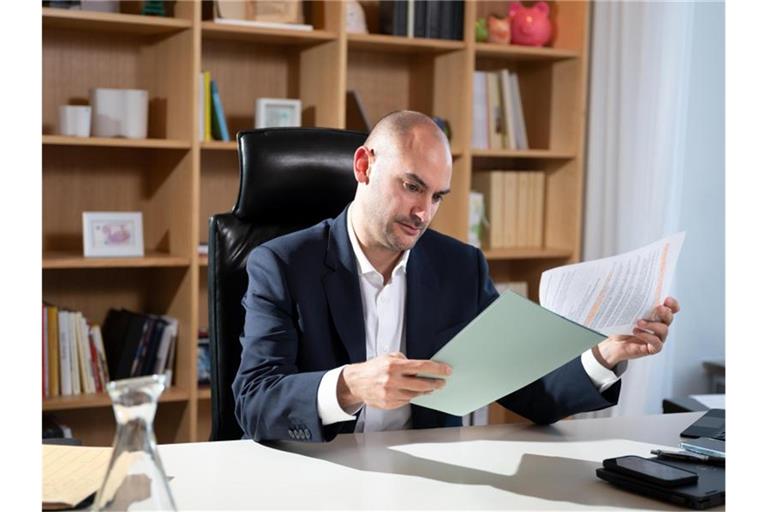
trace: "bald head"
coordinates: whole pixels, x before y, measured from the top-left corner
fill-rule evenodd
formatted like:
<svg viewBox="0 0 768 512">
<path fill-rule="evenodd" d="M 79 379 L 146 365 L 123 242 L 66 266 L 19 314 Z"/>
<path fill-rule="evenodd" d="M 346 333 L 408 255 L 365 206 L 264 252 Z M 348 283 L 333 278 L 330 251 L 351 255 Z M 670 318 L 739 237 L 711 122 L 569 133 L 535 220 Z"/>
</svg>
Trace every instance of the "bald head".
<svg viewBox="0 0 768 512">
<path fill-rule="evenodd" d="M 352 222 L 357 236 L 369 258 L 379 250 L 391 264 L 393 256 L 412 247 L 429 225 L 444 197 L 449 193 L 452 170 L 450 146 L 446 137 L 437 125 L 426 115 L 411 111 L 401 111 L 387 115 L 376 124 L 363 146 L 356 149 L 353 162 L 355 177 L 358 183 L 355 197 L 351 208 Z"/>
<path fill-rule="evenodd" d="M 365 146 L 378 149 L 382 153 L 392 149 L 399 155 L 404 152 L 414 150 L 420 143 L 429 145 L 434 144 L 442 147 L 450 157 L 450 144 L 444 133 L 431 118 L 419 112 L 406 110 L 389 113 L 376 123 L 365 142 Z"/>
</svg>

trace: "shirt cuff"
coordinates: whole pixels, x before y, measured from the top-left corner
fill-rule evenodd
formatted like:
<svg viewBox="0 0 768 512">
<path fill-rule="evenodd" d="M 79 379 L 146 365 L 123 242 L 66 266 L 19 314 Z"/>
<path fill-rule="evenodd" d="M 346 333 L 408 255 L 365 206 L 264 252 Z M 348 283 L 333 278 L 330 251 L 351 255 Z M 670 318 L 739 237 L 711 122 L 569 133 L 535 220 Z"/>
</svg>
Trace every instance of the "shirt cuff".
<svg viewBox="0 0 768 512">
<path fill-rule="evenodd" d="M 345 365 L 326 372 L 323 376 L 318 389 L 317 400 L 318 413 L 323 426 L 344 421 L 356 420 L 355 416 L 349 414 L 343 410 L 338 401 L 337 390 L 338 380 Z"/>
<path fill-rule="evenodd" d="M 626 361 L 622 361 L 615 366 L 614 370 L 609 370 L 599 363 L 590 349 L 582 353 L 581 357 L 581 361 L 586 373 L 596 388 L 601 393 L 613 385 L 626 370 L 627 365 Z"/>
</svg>

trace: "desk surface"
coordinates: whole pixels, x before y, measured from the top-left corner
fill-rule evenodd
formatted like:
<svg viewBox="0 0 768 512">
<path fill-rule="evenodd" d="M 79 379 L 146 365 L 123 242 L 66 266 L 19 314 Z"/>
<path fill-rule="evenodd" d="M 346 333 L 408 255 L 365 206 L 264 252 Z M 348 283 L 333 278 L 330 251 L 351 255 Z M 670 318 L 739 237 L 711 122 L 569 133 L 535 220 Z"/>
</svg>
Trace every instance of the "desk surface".
<svg viewBox="0 0 768 512">
<path fill-rule="evenodd" d="M 670 505 L 615 489 L 594 475 L 603 459 L 628 454 L 650 456 L 649 449 L 663 445 L 677 447 L 680 432 L 703 413 L 686 413 L 638 417 L 562 421 L 552 426 L 502 425 L 341 435 L 329 444 L 282 442 L 263 445 L 248 441 L 162 445 L 160 452 L 179 510 L 308 509 L 506 509 L 547 510 L 612 508 L 664 510 L 681 510 Z"/>
</svg>

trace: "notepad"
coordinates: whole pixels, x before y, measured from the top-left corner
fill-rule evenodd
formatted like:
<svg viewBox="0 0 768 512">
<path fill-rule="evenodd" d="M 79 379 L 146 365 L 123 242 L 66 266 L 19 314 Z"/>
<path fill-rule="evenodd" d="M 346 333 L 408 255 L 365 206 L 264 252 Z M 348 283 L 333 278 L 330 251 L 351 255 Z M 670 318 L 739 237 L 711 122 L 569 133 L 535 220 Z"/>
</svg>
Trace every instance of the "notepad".
<svg viewBox="0 0 768 512">
<path fill-rule="evenodd" d="M 91 447 L 56 445 L 43 445 L 43 510 L 59 510 L 72 508 L 96 492 L 103 481 L 108 467 L 112 451 L 110 447 Z"/>
<path fill-rule="evenodd" d="M 442 389 L 415 398 L 410 403 L 459 416 L 463 416 L 523 387 L 561 366 L 603 340 L 606 336 L 558 315 L 510 291 L 502 295 L 471 322 L 430 359 L 451 365 L 452 372 Z"/>
</svg>

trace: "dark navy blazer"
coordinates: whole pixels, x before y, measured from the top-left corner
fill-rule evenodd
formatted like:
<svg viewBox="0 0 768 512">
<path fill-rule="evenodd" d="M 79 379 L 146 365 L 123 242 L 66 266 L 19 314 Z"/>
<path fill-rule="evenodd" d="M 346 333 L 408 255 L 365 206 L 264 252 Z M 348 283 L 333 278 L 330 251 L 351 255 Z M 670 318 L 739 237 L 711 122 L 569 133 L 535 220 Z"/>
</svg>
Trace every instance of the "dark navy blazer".
<svg viewBox="0 0 768 512">
<path fill-rule="evenodd" d="M 274 239 L 255 248 L 249 256 L 247 264 L 249 284 L 242 302 L 245 309 L 241 364 L 233 384 L 237 419 L 246 436 L 255 440 L 300 439 L 314 441 L 331 441 L 339 432 L 354 432 L 355 420 L 323 426 L 317 410 L 317 391 L 324 373 L 343 364 L 366 361 L 364 321 L 356 262 L 346 229 L 347 208 L 341 215 L 300 231 Z M 480 250 L 428 229 L 411 251 L 407 265 L 405 320 L 406 356 L 411 359 L 428 359 L 498 296 L 489 275 L 487 262 Z M 539 424 L 547 424 L 576 413 L 600 409 L 617 404 L 620 381 L 601 394 L 594 387 L 578 357 L 558 369 L 517 391 L 498 400 L 503 406 Z M 461 418 L 412 404 L 411 421 L 414 428 L 461 426 Z"/>
</svg>

